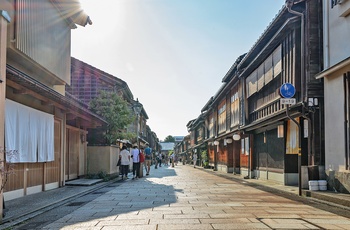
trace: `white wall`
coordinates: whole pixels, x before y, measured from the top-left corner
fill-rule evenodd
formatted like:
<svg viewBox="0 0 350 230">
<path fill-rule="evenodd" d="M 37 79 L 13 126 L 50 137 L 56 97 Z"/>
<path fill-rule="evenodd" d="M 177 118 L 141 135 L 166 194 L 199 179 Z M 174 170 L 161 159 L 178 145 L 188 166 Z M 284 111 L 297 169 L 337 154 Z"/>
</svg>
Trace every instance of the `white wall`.
<svg viewBox="0 0 350 230">
<path fill-rule="evenodd" d="M 324 103 L 325 111 L 325 170 L 336 170 L 338 171 L 344 168 L 345 159 L 344 120 L 344 98 L 343 73 L 350 70 L 350 67 L 346 67 L 327 75 L 324 79 L 325 105 Z M 332 8 L 329 0 L 323 0 L 324 14 L 324 69 L 327 69 L 337 64 L 350 56 L 350 47 L 349 43 L 350 33 L 350 0 L 346 0 L 341 4 L 336 5 Z"/>
<path fill-rule="evenodd" d="M 350 0 L 346 0 L 341 5 L 337 5 L 332 8 L 329 0 L 323 0 L 324 14 L 324 38 L 325 66 L 324 68 L 326 69 L 332 66 L 350 56 L 350 47 L 349 43 L 350 33 Z"/>
<path fill-rule="evenodd" d="M 344 113 L 341 111 L 344 111 L 343 107 L 344 103 L 344 94 L 342 93 L 343 83 L 343 79 L 341 75 L 338 77 L 330 77 L 324 79 L 325 83 L 325 135 L 325 169 L 339 170 L 339 166 L 344 165 L 344 150 L 345 146 L 344 139 Z"/>
</svg>

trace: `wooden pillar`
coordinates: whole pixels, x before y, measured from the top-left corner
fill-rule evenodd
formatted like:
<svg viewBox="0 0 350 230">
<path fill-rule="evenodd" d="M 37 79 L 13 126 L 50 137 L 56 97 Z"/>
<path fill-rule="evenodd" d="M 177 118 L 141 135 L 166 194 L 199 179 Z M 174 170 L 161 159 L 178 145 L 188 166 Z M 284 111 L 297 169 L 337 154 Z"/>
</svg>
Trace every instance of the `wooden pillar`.
<svg viewBox="0 0 350 230">
<path fill-rule="evenodd" d="M 5 137 L 4 128 L 5 118 L 4 113 L 5 109 L 6 87 L 6 62 L 7 34 L 7 28 L 9 21 L 10 23 L 10 18 L 7 12 L 0 9 L 0 111 L 4 111 L 0 113 L 0 154 L 1 164 L 4 164 L 3 159 L 4 161 L 4 135 Z M 3 191 L 0 191 L 0 219 L 2 219 L 3 215 Z M 0 182 L 2 185 L 2 177 L 0 173 Z M 0 3 L 0 7 L 2 6 Z"/>
</svg>

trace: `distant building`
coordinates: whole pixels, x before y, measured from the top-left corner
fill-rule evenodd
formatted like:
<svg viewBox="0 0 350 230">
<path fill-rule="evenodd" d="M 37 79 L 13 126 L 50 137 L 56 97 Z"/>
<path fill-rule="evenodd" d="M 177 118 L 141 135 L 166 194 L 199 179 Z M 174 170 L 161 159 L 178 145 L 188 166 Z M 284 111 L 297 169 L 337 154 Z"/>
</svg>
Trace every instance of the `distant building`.
<svg viewBox="0 0 350 230">
<path fill-rule="evenodd" d="M 175 144 L 182 142 L 184 138 L 184 136 L 173 136 L 175 141 Z"/>
<path fill-rule="evenodd" d="M 169 155 L 169 151 L 173 151 L 174 149 L 175 143 L 171 142 L 160 142 L 161 149 L 161 153 L 165 155 L 166 156 L 168 156 Z"/>
<path fill-rule="evenodd" d="M 175 143 L 171 142 L 160 142 L 160 144 L 163 152 L 164 151 L 169 151 L 174 149 Z"/>
</svg>

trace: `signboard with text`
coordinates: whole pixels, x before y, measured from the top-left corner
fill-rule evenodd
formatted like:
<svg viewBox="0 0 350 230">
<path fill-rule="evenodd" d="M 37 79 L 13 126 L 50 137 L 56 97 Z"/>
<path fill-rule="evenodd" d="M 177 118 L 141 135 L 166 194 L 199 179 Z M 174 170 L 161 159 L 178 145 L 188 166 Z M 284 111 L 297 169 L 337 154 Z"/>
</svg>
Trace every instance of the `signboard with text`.
<svg viewBox="0 0 350 230">
<path fill-rule="evenodd" d="M 281 98 L 280 101 L 280 103 L 285 105 L 286 104 L 292 105 L 296 104 L 296 99 L 294 98 Z"/>
</svg>

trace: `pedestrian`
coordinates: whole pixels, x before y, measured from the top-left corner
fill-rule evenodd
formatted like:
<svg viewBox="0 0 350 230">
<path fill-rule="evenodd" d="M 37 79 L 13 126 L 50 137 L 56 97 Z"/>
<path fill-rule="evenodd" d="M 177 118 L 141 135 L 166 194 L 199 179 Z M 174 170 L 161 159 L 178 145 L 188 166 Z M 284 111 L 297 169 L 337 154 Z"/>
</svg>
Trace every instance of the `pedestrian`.
<svg viewBox="0 0 350 230">
<path fill-rule="evenodd" d="M 171 165 L 173 168 L 175 165 L 175 153 L 172 153 L 170 157 Z"/>
<path fill-rule="evenodd" d="M 177 154 L 174 154 L 175 167 L 176 166 L 177 166 L 178 161 L 178 157 Z"/>
<path fill-rule="evenodd" d="M 158 153 L 157 158 L 159 166 L 160 167 L 162 167 L 162 157 L 161 153 Z"/>
<path fill-rule="evenodd" d="M 144 147 L 142 147 L 141 145 L 140 149 L 140 153 L 144 154 L 143 155 L 144 161 L 142 162 L 140 162 L 140 167 L 141 165 L 140 170 L 141 172 L 141 169 L 143 173 L 143 168 L 144 166 L 146 172 L 147 170 L 147 166 L 145 162 L 145 161 Z"/>
<path fill-rule="evenodd" d="M 140 152 L 137 146 L 135 145 L 131 151 L 131 153 L 133 160 L 133 178 L 131 179 L 138 179 L 140 174 L 140 167 L 139 154 Z"/>
<path fill-rule="evenodd" d="M 158 152 L 155 152 L 155 157 L 154 161 L 155 165 L 155 169 L 159 168 L 158 167 Z M 153 163 L 153 162 L 152 161 L 152 163 Z"/>
<path fill-rule="evenodd" d="M 131 155 L 129 151 L 128 151 L 126 146 L 123 146 L 121 151 L 119 157 L 121 160 L 121 162 L 120 167 L 122 176 L 122 180 L 125 180 L 129 178 L 127 176 L 128 174 L 130 162 L 130 157 Z"/>
<path fill-rule="evenodd" d="M 147 143 L 145 150 L 144 149 L 145 157 L 145 162 L 147 167 L 146 172 L 146 176 L 148 176 L 150 172 L 150 168 L 152 160 L 152 150 Z"/>
<path fill-rule="evenodd" d="M 157 169 L 159 165 L 160 168 L 161 166 L 161 161 L 162 157 L 161 159 L 161 154 L 157 152 L 155 154 L 155 169 Z"/>
<path fill-rule="evenodd" d="M 161 161 L 164 166 L 167 165 L 165 161 L 165 154 L 163 153 L 161 153 L 161 156 L 162 160 Z"/>
<path fill-rule="evenodd" d="M 144 152 L 143 147 L 140 147 L 139 157 L 140 161 L 140 174 L 139 176 L 140 178 L 143 177 L 144 173 L 143 175 L 143 165 L 146 165 L 144 164 L 145 160 L 145 156 L 143 152 L 143 150 Z"/>
<path fill-rule="evenodd" d="M 198 159 L 197 153 L 194 153 L 193 156 L 193 162 L 194 168 L 195 168 L 197 161 L 197 157 Z"/>
</svg>

